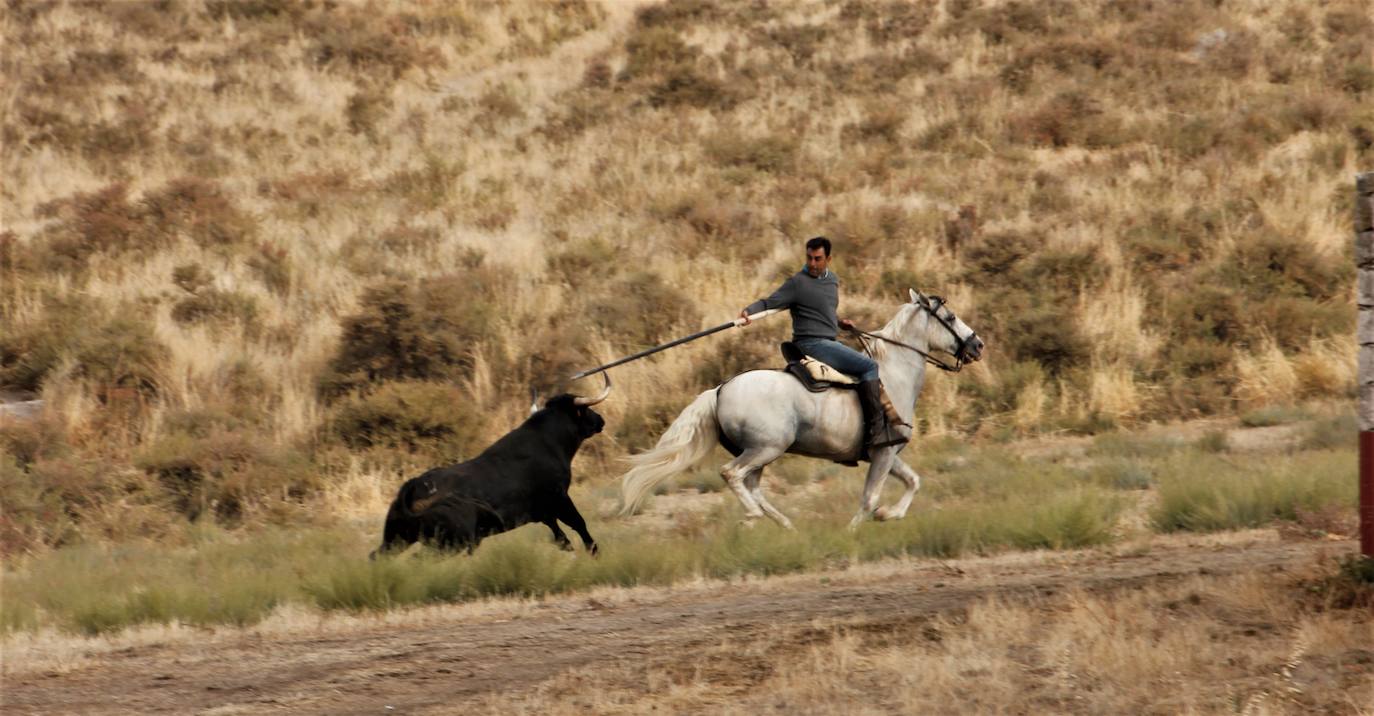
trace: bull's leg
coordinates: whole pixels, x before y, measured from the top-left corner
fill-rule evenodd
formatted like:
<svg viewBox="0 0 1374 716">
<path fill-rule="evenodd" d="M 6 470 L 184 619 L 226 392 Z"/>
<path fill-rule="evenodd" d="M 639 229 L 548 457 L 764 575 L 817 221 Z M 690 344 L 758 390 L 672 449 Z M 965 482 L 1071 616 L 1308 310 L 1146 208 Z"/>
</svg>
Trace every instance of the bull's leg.
<svg viewBox="0 0 1374 716">
<path fill-rule="evenodd" d="M 871 460 L 864 487 L 860 508 L 850 523 L 849 527 L 852 531 L 862 522 L 875 512 L 882 487 L 895 459 L 897 446 L 889 446 L 871 451 Z"/>
<path fill-rule="evenodd" d="M 921 479 L 918 473 L 899 458 L 894 456 L 892 464 L 891 473 L 897 477 L 906 485 L 906 489 L 896 505 L 890 509 L 881 507 L 874 512 L 874 518 L 878 520 L 890 520 L 903 519 L 916 493 L 919 489 Z"/>
<path fill-rule="evenodd" d="M 769 502 L 761 489 L 761 477 L 764 469 L 760 467 L 749 474 L 745 479 L 745 485 L 754 499 L 766 515 L 783 527 L 793 531 L 794 527 L 786 516 Z"/>
<path fill-rule="evenodd" d="M 557 518 L 549 517 L 542 523 L 551 529 L 555 543 L 562 549 L 566 551 L 572 551 L 573 547 L 570 541 L 566 535 L 557 524 Z"/>
<path fill-rule="evenodd" d="M 724 466 L 721 471 L 722 476 L 744 507 L 746 519 L 750 520 L 762 517 L 765 513 L 746 483 L 746 478 L 756 470 L 760 470 L 783 454 L 783 449 L 771 447 L 748 448 Z"/>
<path fill-rule="evenodd" d="M 577 533 L 588 552 L 595 555 L 598 551 L 598 547 L 587 529 L 585 521 L 570 497 L 564 494 L 561 501 L 558 519 L 565 523 Z"/>
</svg>

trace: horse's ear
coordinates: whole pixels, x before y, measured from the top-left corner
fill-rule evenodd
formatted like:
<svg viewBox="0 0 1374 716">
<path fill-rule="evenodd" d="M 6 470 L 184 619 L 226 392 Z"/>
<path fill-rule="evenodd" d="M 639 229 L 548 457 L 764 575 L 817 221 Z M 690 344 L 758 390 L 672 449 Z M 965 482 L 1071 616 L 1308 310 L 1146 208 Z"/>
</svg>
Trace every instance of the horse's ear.
<svg viewBox="0 0 1374 716">
<path fill-rule="evenodd" d="M 912 303 L 918 304 L 922 303 L 922 295 L 918 291 L 913 288 L 910 288 L 909 291 L 910 298 Z"/>
</svg>

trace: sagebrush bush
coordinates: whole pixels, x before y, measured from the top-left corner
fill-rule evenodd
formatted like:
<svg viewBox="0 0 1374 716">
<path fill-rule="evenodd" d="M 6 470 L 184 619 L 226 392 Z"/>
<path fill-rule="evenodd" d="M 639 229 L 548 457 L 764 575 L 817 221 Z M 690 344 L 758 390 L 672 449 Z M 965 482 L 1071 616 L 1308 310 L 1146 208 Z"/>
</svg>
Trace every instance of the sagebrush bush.
<svg viewBox="0 0 1374 716">
<path fill-rule="evenodd" d="M 307 455 L 292 447 L 274 445 L 250 429 L 212 430 L 202 436 L 178 432 L 169 433 L 144 447 L 135 458 L 135 465 L 157 480 L 159 489 L 176 513 L 192 521 L 207 517 L 231 525 L 255 518 L 270 520 L 298 518 L 305 513 L 298 507 L 319 488 L 320 476 L 313 470 Z"/>
<path fill-rule="evenodd" d="M 340 346 L 321 385 L 326 395 L 337 395 L 354 387 L 390 380 L 459 380 L 478 354 L 498 355 L 504 348 L 493 338 L 502 287 L 510 279 L 499 269 L 474 269 L 458 275 L 428 279 L 416 285 L 406 281 L 386 281 L 364 293 L 357 313 L 343 319 Z"/>
<path fill-rule="evenodd" d="M 481 412 L 463 392 L 452 384 L 415 381 L 394 381 L 384 383 L 362 396 L 355 396 L 336 406 L 330 424 L 335 438 L 354 449 L 390 448 L 455 462 L 475 454 L 483 425 Z"/>
</svg>

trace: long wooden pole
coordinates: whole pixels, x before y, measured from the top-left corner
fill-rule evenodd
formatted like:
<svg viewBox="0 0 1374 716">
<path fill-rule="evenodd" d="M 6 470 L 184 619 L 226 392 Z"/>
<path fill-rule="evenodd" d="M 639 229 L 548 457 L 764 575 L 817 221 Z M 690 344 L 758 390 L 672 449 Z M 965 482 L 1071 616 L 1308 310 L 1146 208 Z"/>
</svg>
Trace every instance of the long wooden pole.
<svg viewBox="0 0 1374 716">
<path fill-rule="evenodd" d="M 1359 506 L 1361 551 L 1367 557 L 1374 558 L 1374 172 L 1359 174 L 1356 179 L 1355 234 L 1355 251 L 1358 270 L 1358 307 L 1359 377 Z"/>
<path fill-rule="evenodd" d="M 734 327 L 745 324 L 743 319 L 739 318 L 732 321 L 718 325 L 666 343 L 646 349 L 603 365 L 588 369 L 577 373 L 568 378 L 569 382 L 609 369 L 700 338 Z M 777 313 L 785 309 L 769 309 L 749 316 L 751 322 Z"/>
</svg>

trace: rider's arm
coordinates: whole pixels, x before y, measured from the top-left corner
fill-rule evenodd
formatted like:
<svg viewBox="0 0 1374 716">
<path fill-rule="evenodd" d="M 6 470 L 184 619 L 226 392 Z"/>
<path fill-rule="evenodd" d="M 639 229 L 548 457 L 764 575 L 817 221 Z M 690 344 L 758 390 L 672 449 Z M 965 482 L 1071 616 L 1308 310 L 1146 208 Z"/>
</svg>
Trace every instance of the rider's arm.
<svg viewBox="0 0 1374 716">
<path fill-rule="evenodd" d="M 794 278 L 789 278 L 772 294 L 766 298 L 756 301 L 745 308 L 741 315 L 748 315 L 771 309 L 789 307 L 796 301 Z"/>
</svg>

